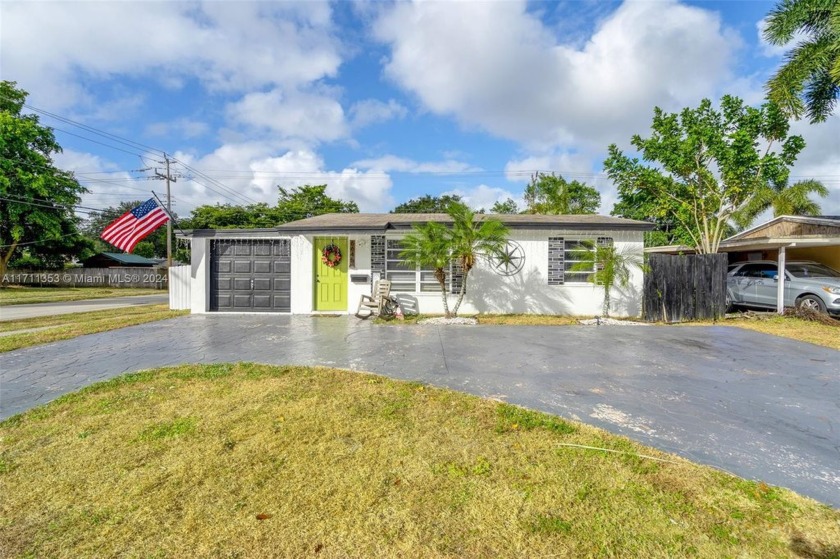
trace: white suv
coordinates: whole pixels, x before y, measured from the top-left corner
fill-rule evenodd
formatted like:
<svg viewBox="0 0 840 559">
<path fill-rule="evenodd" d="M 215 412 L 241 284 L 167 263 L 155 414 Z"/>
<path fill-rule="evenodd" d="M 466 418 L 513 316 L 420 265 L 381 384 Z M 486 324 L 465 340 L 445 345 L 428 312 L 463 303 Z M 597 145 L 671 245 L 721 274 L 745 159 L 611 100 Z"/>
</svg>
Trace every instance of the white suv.
<svg viewBox="0 0 840 559">
<path fill-rule="evenodd" d="M 807 308 L 840 317 L 840 273 L 822 264 L 809 261 L 792 261 L 785 264 L 784 306 L 795 306 Z M 727 307 L 742 305 L 747 306 L 777 309 L 778 271 L 777 263 L 773 261 L 747 261 L 730 265 L 727 278 Z"/>
</svg>

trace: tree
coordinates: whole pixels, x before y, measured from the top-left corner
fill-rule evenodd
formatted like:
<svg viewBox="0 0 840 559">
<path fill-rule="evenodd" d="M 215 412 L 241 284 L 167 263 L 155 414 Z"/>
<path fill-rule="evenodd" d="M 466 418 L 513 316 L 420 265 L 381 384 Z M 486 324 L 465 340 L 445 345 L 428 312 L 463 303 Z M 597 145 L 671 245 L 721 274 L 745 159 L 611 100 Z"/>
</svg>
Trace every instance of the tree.
<svg viewBox="0 0 840 559">
<path fill-rule="evenodd" d="M 87 191 L 69 172 L 58 169 L 53 164 L 52 155 L 62 151 L 51 129 L 40 124 L 37 115 L 21 115 L 28 93 L 16 87 L 16 82 L 2 81 L 0 85 L 0 278 L 4 274 L 9 263 L 23 254 L 49 256 L 51 260 L 62 264 L 68 258 L 78 255 L 85 245 L 77 229 L 78 220 L 73 209 L 80 201 L 80 195 Z"/>
<path fill-rule="evenodd" d="M 789 114 L 798 118 L 805 112 L 812 123 L 824 121 L 833 111 L 840 93 L 840 0 L 781 0 L 769 14 L 763 36 L 771 44 L 783 46 L 798 38 L 804 37 L 786 56 L 786 62 L 767 83 L 768 99 L 781 107 Z"/>
<path fill-rule="evenodd" d="M 535 173 L 525 191 L 524 196 L 527 208 L 524 213 L 553 215 L 574 214 L 593 214 L 597 212 L 601 202 L 600 195 L 595 188 L 577 181 L 568 182 L 561 176 L 553 174 Z"/>
<path fill-rule="evenodd" d="M 450 319 L 451 315 L 448 304 L 448 295 L 446 281 L 446 273 L 451 261 L 451 237 L 450 230 L 439 222 L 429 222 L 422 225 L 414 225 L 413 232 L 405 236 L 402 242 L 403 250 L 399 256 L 407 265 L 418 267 L 430 267 L 434 269 L 434 276 L 440 285 L 445 317 Z"/>
<path fill-rule="evenodd" d="M 768 103 L 760 108 L 746 107 L 741 99 L 724 95 L 718 112 L 707 98 L 695 109 L 686 108 L 678 114 L 668 114 L 656 106 L 652 126 L 652 137 L 645 139 L 634 135 L 631 144 L 638 149 L 645 161 L 656 163 L 656 167 L 645 166 L 637 159 L 629 159 L 613 144 L 604 163 L 605 170 L 618 187 L 620 201 L 627 205 L 636 200 L 644 202 L 650 218 L 679 224 L 681 231 L 699 253 L 717 253 L 721 239 L 732 230 L 730 221 L 762 188 L 779 186 L 788 180 L 790 169 L 805 143 L 800 136 L 788 136 L 789 122 L 776 104 Z"/>
<path fill-rule="evenodd" d="M 92 242 L 97 252 L 115 252 L 116 248 L 100 238 L 102 231 L 112 222 L 129 211 L 142 204 L 144 200 L 121 201 L 117 206 L 109 207 L 97 212 L 91 212 L 83 227 L 83 232 Z M 166 245 L 167 236 L 165 227 L 160 227 L 136 246 L 133 252 L 138 255 L 151 258 L 165 258 L 167 254 Z M 177 248 L 177 243 L 173 235 L 173 253 Z M 177 213 L 172 212 L 174 219 L 178 219 Z"/>
<path fill-rule="evenodd" d="M 773 217 L 785 215 L 816 216 L 820 214 L 821 210 L 820 205 L 809 197 L 814 194 L 825 198 L 829 193 L 828 189 L 821 183 L 815 180 L 806 180 L 789 185 L 779 185 L 762 187 L 739 213 L 734 216 L 737 224 L 743 228 L 749 227 L 758 215 L 769 209 L 773 210 Z"/>
<path fill-rule="evenodd" d="M 572 271 L 591 271 L 594 262 L 596 271 L 587 278 L 589 282 L 602 286 L 604 291 L 603 315 L 609 317 L 611 306 L 611 291 L 617 285 L 625 289 L 629 284 L 631 273 L 631 268 L 641 266 L 641 260 L 638 255 L 619 250 L 614 245 L 594 246 L 590 241 L 586 255 L 583 260 L 572 267 Z"/>
<path fill-rule="evenodd" d="M 272 207 L 265 203 L 259 203 L 242 206 L 227 204 L 205 205 L 195 208 L 188 219 L 182 221 L 181 227 L 186 229 L 269 228 L 288 222 L 328 213 L 358 213 L 359 209 L 356 203 L 331 198 L 325 194 L 326 185 L 311 186 L 307 185 L 289 190 L 278 186 L 280 195 L 277 205 Z"/>
<path fill-rule="evenodd" d="M 496 201 L 490 209 L 490 213 L 497 214 L 519 214 L 519 209 L 517 204 L 512 198 L 508 198 L 503 201 Z"/>
<path fill-rule="evenodd" d="M 192 210 L 190 217 L 181 223 L 181 228 L 190 229 L 267 228 L 275 226 L 283 222 L 277 209 L 265 203 L 259 203 L 242 206 L 227 204 L 205 205 L 199 206 Z"/>
<path fill-rule="evenodd" d="M 359 213 L 359 208 L 355 202 L 331 198 L 324 193 L 328 185 L 321 185 L 315 186 L 306 185 L 289 190 L 279 186 L 280 197 L 276 209 L 279 220 L 276 224 L 284 223 L 318 215 L 333 213 Z"/>
<path fill-rule="evenodd" d="M 446 213 L 448 208 L 451 203 L 461 202 L 461 197 L 458 195 L 444 195 L 437 197 L 429 195 L 411 199 L 397 206 L 389 213 Z"/>
<path fill-rule="evenodd" d="M 449 206 L 448 213 L 453 220 L 452 228 L 450 233 L 449 246 L 452 259 L 458 262 L 463 272 L 463 278 L 458 298 L 452 312 L 456 316 L 464 297 L 470 272 L 479 258 L 496 256 L 502 253 L 507 241 L 508 228 L 496 218 L 482 216 L 482 220 L 476 220 L 476 215 L 464 203 L 454 203 Z"/>
</svg>

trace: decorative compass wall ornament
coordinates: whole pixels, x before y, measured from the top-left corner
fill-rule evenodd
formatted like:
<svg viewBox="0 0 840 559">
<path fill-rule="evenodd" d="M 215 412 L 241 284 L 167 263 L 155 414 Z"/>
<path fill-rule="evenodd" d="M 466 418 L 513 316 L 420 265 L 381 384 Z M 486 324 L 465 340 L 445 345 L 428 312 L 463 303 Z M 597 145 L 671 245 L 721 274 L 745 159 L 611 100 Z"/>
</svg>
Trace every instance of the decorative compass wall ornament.
<svg viewBox="0 0 840 559">
<path fill-rule="evenodd" d="M 511 276 L 521 271 L 524 266 L 525 260 L 525 254 L 523 249 L 518 243 L 508 240 L 506 244 L 498 254 L 491 256 L 490 261 L 491 265 L 496 273 L 503 276 Z"/>
</svg>

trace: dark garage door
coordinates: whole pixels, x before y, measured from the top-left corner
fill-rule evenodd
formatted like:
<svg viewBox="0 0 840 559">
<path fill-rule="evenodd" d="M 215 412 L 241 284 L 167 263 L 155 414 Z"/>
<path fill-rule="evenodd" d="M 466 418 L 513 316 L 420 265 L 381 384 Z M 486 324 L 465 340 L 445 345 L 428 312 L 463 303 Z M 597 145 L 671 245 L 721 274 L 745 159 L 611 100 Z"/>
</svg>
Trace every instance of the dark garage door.
<svg viewBox="0 0 840 559">
<path fill-rule="evenodd" d="M 286 239 L 269 240 L 212 240 L 211 246 L 210 310 L 224 312 L 290 312 L 290 241 Z"/>
</svg>

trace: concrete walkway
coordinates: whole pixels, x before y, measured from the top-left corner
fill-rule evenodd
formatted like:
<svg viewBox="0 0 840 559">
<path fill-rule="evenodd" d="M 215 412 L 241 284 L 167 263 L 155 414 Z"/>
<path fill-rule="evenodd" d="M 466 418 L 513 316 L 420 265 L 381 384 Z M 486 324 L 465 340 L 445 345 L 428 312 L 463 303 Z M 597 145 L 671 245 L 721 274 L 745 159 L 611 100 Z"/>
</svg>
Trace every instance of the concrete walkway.
<svg viewBox="0 0 840 559">
<path fill-rule="evenodd" d="M 253 316 L 192 315 L 0 354 L 0 416 L 6 417 L 47 402 L 64 393 L 123 373 L 165 365 L 221 362 L 241 360 L 277 364 L 323 365 L 378 372 L 395 378 L 416 380 L 503 400 L 597 425 L 659 448 L 751 478 L 787 487 L 840 508 L 840 351 L 728 327 L 626 327 L 378 326 L 349 317 Z"/>
<path fill-rule="evenodd" d="M 48 303 L 9 305 L 0 307 L 0 321 L 20 320 L 30 318 L 63 314 L 77 313 L 126 307 L 144 305 L 168 303 L 168 293 L 162 294 L 119 297 Z"/>
</svg>

